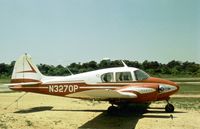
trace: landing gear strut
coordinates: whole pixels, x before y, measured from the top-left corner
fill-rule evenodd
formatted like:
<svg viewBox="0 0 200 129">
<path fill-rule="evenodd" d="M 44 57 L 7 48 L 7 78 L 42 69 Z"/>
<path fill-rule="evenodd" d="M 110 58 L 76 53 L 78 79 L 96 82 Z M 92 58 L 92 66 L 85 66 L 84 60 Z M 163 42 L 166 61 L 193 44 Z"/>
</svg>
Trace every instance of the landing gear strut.
<svg viewBox="0 0 200 129">
<path fill-rule="evenodd" d="M 165 110 L 167 113 L 171 113 L 174 112 L 174 106 L 168 102 L 168 99 L 167 101 L 167 105 L 165 106 Z"/>
</svg>

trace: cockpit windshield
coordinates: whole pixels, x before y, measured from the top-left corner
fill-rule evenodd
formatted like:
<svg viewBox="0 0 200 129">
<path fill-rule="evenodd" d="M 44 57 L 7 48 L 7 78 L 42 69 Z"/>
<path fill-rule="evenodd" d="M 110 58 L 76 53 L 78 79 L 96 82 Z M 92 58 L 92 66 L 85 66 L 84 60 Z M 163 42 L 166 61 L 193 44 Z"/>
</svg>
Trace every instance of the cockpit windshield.
<svg viewBox="0 0 200 129">
<path fill-rule="evenodd" d="M 134 71 L 134 72 L 136 80 L 140 80 L 138 81 L 143 80 L 144 80 L 150 77 L 149 76 L 149 75 L 143 71 L 141 70 L 138 70 Z"/>
</svg>

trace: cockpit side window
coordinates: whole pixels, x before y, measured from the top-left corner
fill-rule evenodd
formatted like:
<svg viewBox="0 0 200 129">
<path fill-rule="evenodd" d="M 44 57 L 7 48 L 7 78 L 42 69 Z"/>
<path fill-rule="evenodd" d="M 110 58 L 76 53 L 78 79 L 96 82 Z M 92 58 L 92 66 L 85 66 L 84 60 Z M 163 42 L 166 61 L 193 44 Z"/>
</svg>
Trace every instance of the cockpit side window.
<svg viewBox="0 0 200 129">
<path fill-rule="evenodd" d="M 131 72 L 117 72 L 116 75 L 116 82 L 121 82 L 128 81 L 132 81 L 133 80 L 132 77 Z"/>
<path fill-rule="evenodd" d="M 150 77 L 149 76 L 149 75 L 143 71 L 141 70 L 138 70 L 134 71 L 134 72 L 136 80 L 140 80 L 138 81 L 143 80 L 144 80 Z"/>
<path fill-rule="evenodd" d="M 113 82 L 114 78 L 113 73 L 106 73 L 102 75 L 101 78 L 102 82 Z"/>
</svg>

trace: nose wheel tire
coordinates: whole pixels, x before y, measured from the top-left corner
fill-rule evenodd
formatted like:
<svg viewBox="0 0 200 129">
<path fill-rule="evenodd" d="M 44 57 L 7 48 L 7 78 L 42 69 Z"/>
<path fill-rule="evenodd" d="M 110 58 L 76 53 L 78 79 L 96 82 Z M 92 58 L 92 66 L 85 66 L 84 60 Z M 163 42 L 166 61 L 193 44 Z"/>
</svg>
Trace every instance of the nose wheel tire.
<svg viewBox="0 0 200 129">
<path fill-rule="evenodd" d="M 174 112 L 174 106 L 172 104 L 168 103 L 165 107 L 165 111 L 168 113 L 170 113 Z"/>
</svg>

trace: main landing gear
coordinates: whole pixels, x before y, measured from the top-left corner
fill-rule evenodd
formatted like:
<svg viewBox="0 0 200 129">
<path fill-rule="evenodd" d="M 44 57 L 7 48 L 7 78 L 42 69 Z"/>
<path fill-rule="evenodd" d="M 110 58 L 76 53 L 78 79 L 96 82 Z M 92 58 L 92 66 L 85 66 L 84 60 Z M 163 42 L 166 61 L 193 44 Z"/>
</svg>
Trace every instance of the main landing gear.
<svg viewBox="0 0 200 129">
<path fill-rule="evenodd" d="M 165 106 L 165 110 L 167 113 L 171 113 L 174 112 L 174 106 L 172 104 L 171 105 L 167 99 L 167 105 Z"/>
<path fill-rule="evenodd" d="M 107 111 L 108 113 L 109 114 L 114 115 L 115 114 L 119 111 L 119 107 L 115 106 L 111 105 L 113 106 L 108 107 Z"/>
<path fill-rule="evenodd" d="M 149 103 L 132 103 L 126 102 L 122 102 L 120 103 L 112 103 L 111 102 L 112 106 L 108 107 L 107 112 L 108 114 L 113 115 L 129 115 L 133 113 L 134 111 L 137 114 L 142 114 L 146 112 L 148 107 L 151 104 Z"/>
<path fill-rule="evenodd" d="M 131 109 L 129 108 L 127 108 L 127 104 L 119 105 L 114 106 L 114 104 L 111 105 L 113 106 L 108 107 L 107 112 L 109 114 L 113 115 L 117 114 L 121 112 L 124 112 L 125 111 L 126 113 L 127 109 Z M 173 113 L 174 111 L 174 107 L 171 103 L 170 104 L 168 100 L 165 101 L 167 101 L 167 105 L 165 107 L 165 111 L 168 113 Z"/>
</svg>

